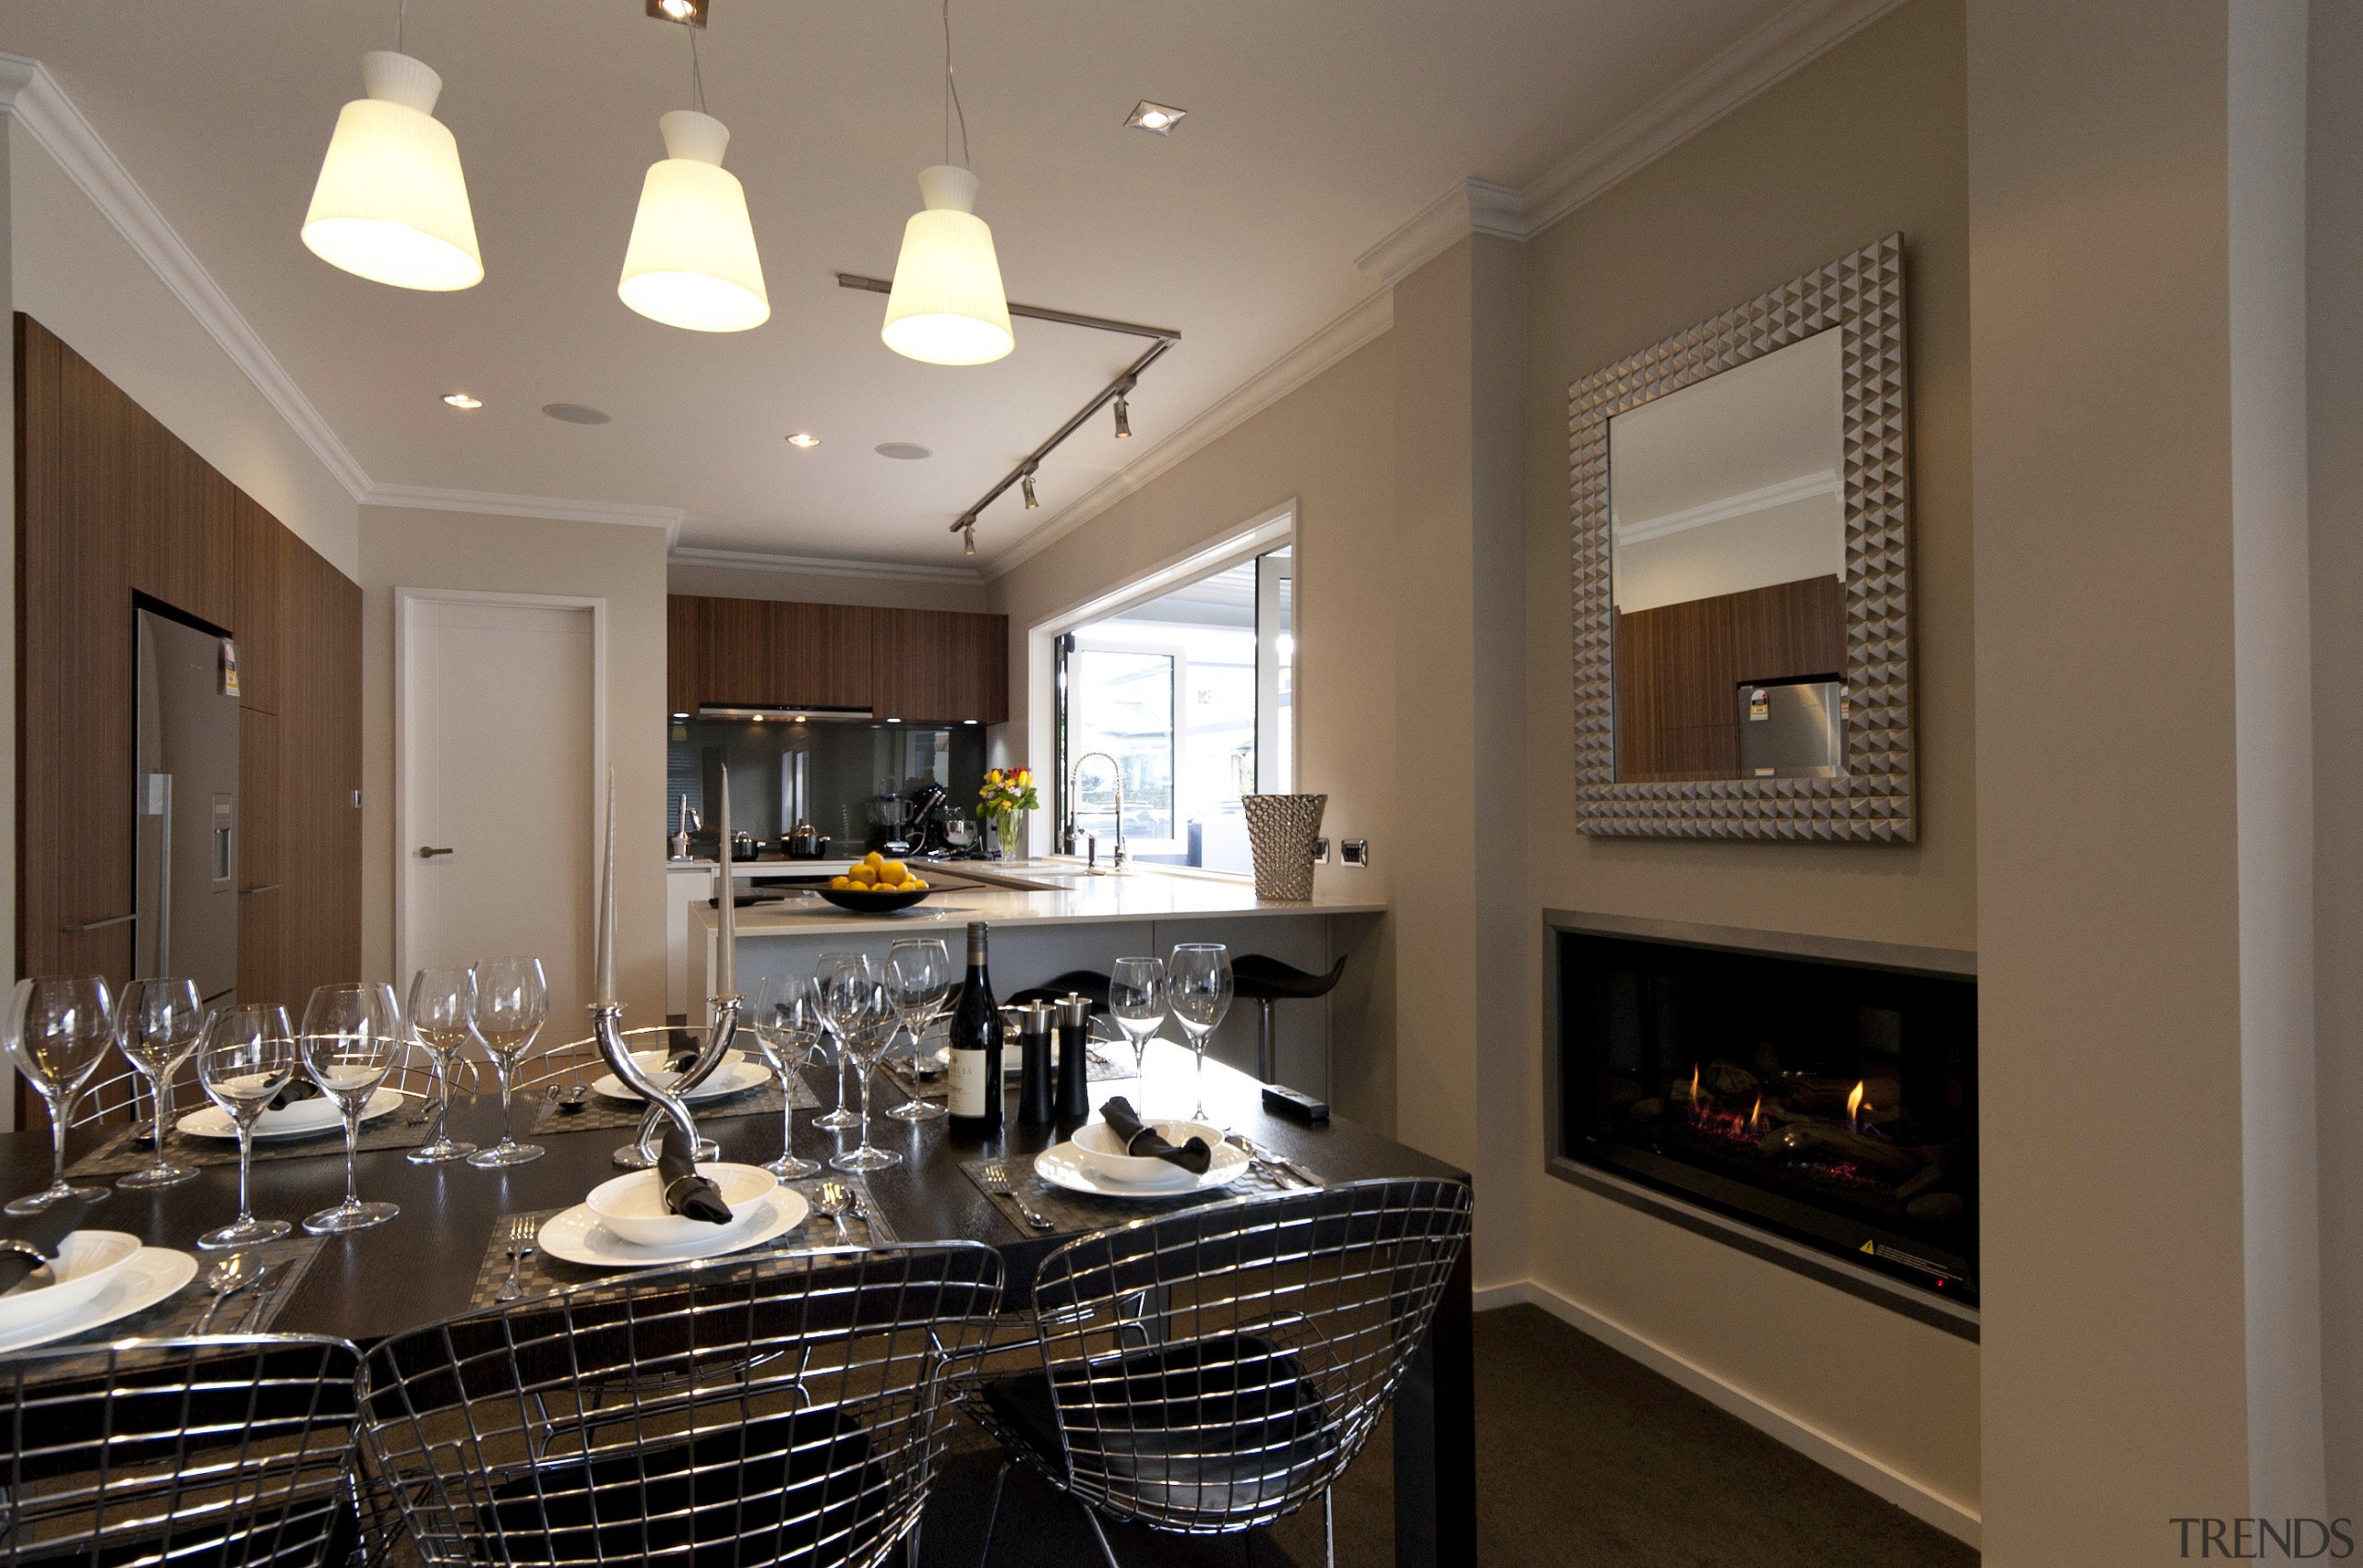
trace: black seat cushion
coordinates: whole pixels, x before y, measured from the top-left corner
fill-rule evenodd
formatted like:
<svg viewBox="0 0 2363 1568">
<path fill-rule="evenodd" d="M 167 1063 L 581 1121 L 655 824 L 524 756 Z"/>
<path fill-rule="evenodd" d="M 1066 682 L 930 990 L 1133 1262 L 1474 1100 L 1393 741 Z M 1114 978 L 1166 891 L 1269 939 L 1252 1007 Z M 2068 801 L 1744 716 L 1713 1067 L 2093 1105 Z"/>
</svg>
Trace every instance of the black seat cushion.
<svg viewBox="0 0 2363 1568">
<path fill-rule="evenodd" d="M 1110 1010 L 1110 977 L 1107 974 L 1087 970 L 1074 970 L 1062 973 L 1042 985 L 1021 989 L 1006 999 L 1005 1005 L 1020 1006 L 1038 1001 L 1055 1003 L 1070 993 L 1081 995 L 1090 1000 L 1094 1013 L 1107 1013 Z"/>
<path fill-rule="evenodd" d="M 822 1564 L 846 1561 L 873 1540 L 890 1492 L 861 1425 L 835 1410 L 818 1410 L 753 1420 L 686 1440 L 656 1441 L 629 1451 L 548 1461 L 493 1486 L 483 1526 L 499 1561 L 519 1564 L 654 1561 L 709 1568 L 786 1559 Z"/>
<path fill-rule="evenodd" d="M 1347 961 L 1343 956 L 1325 975 L 1308 972 L 1262 954 L 1241 954 L 1232 964 L 1236 996 L 1250 999 L 1311 999 L 1325 995 L 1337 984 Z"/>
<path fill-rule="evenodd" d="M 1253 1514 L 1273 1504 L 1335 1451 L 1325 1409 L 1294 1354 L 1252 1334 L 1137 1350 L 1118 1360 L 1061 1370 L 1059 1394 L 1070 1415 L 1063 1451 L 1050 1376 L 1037 1372 L 994 1380 L 982 1394 L 1004 1430 L 1030 1449 L 1052 1474 L 1080 1478 L 1155 1515 L 1199 1514 L 1211 1519 Z"/>
</svg>

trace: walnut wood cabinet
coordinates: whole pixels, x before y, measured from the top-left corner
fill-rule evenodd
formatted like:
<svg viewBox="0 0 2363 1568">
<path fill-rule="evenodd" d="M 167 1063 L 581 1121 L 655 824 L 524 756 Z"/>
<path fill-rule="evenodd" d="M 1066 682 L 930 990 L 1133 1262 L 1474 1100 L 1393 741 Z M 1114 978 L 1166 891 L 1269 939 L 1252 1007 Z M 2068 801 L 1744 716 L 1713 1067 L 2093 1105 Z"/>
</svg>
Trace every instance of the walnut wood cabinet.
<svg viewBox="0 0 2363 1568">
<path fill-rule="evenodd" d="M 1007 717 L 1007 617 L 980 614 L 678 595 L 668 599 L 668 700 L 671 712 L 695 712 L 702 705 L 869 707 L 877 717 L 918 722 L 1003 722 Z"/>
<path fill-rule="evenodd" d="M 20 974 L 96 973 L 128 980 L 135 949 L 127 923 L 71 931 L 129 911 L 133 886 L 135 595 L 156 601 L 231 633 L 240 655 L 239 994 L 300 1007 L 313 986 L 359 976 L 360 590 L 37 321 L 14 317 L 18 443 L 19 763 L 18 954 Z"/>
</svg>

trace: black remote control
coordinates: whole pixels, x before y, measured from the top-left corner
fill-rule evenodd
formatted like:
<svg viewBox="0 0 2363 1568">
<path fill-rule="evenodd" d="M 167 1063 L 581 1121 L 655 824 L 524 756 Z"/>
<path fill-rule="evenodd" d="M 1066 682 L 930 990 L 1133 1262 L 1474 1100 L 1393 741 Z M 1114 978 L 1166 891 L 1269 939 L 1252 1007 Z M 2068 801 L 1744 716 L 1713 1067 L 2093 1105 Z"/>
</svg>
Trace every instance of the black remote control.
<svg viewBox="0 0 2363 1568">
<path fill-rule="evenodd" d="M 1283 1085 L 1268 1084 L 1262 1089 L 1262 1101 L 1266 1109 L 1293 1120 L 1308 1124 L 1320 1124 L 1329 1119 L 1330 1111 L 1326 1103 L 1310 1095 Z"/>
</svg>

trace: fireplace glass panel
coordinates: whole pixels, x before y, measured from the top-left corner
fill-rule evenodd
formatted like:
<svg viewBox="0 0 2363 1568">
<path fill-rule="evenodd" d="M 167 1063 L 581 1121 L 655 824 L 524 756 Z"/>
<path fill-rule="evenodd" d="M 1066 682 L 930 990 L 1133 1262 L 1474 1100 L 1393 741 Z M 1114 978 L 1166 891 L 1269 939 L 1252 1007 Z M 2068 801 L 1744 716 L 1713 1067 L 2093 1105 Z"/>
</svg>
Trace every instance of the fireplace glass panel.
<svg viewBox="0 0 2363 1568">
<path fill-rule="evenodd" d="M 1565 930 L 1557 934 L 1562 1156 L 1633 1179 L 1947 1296 L 1973 1302 L 1977 1292 L 1977 1169 L 1974 980 L 1966 976 Z"/>
</svg>

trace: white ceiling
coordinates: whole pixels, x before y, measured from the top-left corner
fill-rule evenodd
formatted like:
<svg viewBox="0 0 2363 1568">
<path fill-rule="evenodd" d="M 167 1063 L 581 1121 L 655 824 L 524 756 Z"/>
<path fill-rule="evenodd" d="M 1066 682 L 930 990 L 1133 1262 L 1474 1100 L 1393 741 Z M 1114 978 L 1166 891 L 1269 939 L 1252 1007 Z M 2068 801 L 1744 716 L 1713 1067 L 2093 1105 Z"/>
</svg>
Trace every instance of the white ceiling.
<svg viewBox="0 0 2363 1568">
<path fill-rule="evenodd" d="M 626 310 L 614 289 L 643 169 L 661 153 L 656 116 L 690 102 L 686 38 L 630 0 L 410 0 L 405 46 L 446 78 L 438 114 L 460 139 L 487 279 L 462 294 L 419 294 L 363 282 L 312 257 L 295 234 L 338 105 L 359 93 L 358 54 L 391 44 L 395 0 L 0 1 L 0 49 L 42 61 L 377 483 L 686 509 L 682 546 L 957 566 L 949 521 L 1133 357 L 1137 341 L 1020 319 L 1016 353 L 994 366 L 950 370 L 900 360 L 877 340 L 884 298 L 837 288 L 835 270 L 890 275 L 919 167 L 942 159 L 940 14 L 935 0 L 717 0 L 702 50 L 709 109 L 733 129 L 727 164 L 746 184 L 774 314 L 755 331 L 720 338 L 664 329 Z M 954 0 L 954 26 L 974 162 L 1013 299 L 1178 329 L 1183 341 L 1146 377 L 1131 409 L 1137 440 L 1115 442 L 1104 415 L 1043 465 L 1038 512 L 1005 496 L 978 531 L 985 564 L 1372 293 L 1354 259 L 1466 176 L 1525 186 L 1781 12 L 1790 0 Z M 1120 127 L 1141 97 L 1190 110 L 1170 139 Z M 561 425 L 538 411 L 563 400 L 610 412 L 606 426 Z M 922 463 L 877 457 L 891 440 L 931 448 Z M 462 415 L 438 401 L 458 389 L 487 405 Z M 799 428 L 824 437 L 808 453 L 782 440 Z"/>
</svg>

